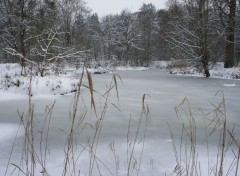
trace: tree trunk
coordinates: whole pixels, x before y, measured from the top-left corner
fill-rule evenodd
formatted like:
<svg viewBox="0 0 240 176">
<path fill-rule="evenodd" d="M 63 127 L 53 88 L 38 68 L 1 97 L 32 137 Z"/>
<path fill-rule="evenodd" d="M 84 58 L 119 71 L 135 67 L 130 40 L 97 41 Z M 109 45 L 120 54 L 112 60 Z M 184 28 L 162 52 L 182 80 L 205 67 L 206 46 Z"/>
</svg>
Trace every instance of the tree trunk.
<svg viewBox="0 0 240 176">
<path fill-rule="evenodd" d="M 205 75 L 207 78 L 210 77 L 210 73 L 208 69 L 209 68 L 204 68 L 204 71 Z"/>
<path fill-rule="evenodd" d="M 234 56 L 234 34 L 229 34 L 227 37 L 227 39 L 225 51 L 225 57 L 224 64 L 224 68 L 232 68 L 234 65 L 234 59 L 235 61 Z"/>
<path fill-rule="evenodd" d="M 227 32 L 226 42 L 225 55 L 224 68 L 230 68 L 234 66 L 234 62 L 235 60 L 234 56 L 235 52 L 234 53 L 235 41 L 235 30 L 236 18 L 235 20 L 236 12 L 236 0 L 230 0 L 228 5 L 230 10 L 227 21 L 227 27 L 226 34 Z"/>
<path fill-rule="evenodd" d="M 210 77 L 210 73 L 208 67 L 208 62 L 207 58 L 203 58 L 202 62 L 203 70 L 204 68 L 204 73 L 207 78 Z"/>
<path fill-rule="evenodd" d="M 20 64 L 22 68 L 21 70 L 21 74 L 22 76 L 26 76 L 26 62 L 25 58 L 26 56 L 25 45 L 24 41 L 25 37 L 25 28 L 24 30 L 23 28 L 22 33 L 20 37 L 20 51 L 23 57 L 24 58 L 20 58 Z"/>
<path fill-rule="evenodd" d="M 43 77 L 44 77 L 44 71 L 46 70 L 43 69 L 38 72 L 40 72 L 40 76 Z"/>
<path fill-rule="evenodd" d="M 21 30 L 20 37 L 20 53 L 22 54 L 23 58 L 20 58 L 20 64 L 22 68 L 21 71 L 21 75 L 26 76 L 26 51 L 25 40 L 26 30 L 24 25 L 23 25 L 26 19 L 24 9 L 25 5 L 24 3 L 26 2 L 22 1 L 21 8 L 21 17 L 20 32 Z"/>
</svg>

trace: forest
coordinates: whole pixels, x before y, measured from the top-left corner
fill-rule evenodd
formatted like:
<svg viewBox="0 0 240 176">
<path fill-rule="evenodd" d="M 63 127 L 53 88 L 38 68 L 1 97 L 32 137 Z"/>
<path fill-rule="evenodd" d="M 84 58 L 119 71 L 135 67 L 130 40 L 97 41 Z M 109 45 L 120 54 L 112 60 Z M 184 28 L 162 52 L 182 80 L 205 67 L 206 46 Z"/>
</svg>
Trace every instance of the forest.
<svg viewBox="0 0 240 176">
<path fill-rule="evenodd" d="M 47 71 L 55 69 L 65 64 L 71 65 L 77 68 L 84 63 L 90 66 L 94 62 L 96 67 L 103 63 L 107 64 L 141 66 L 148 67 L 151 61 L 168 60 L 180 60 L 185 64 L 190 65 L 202 71 L 206 77 L 210 76 L 209 70 L 218 61 L 224 62 L 224 67 L 229 68 L 234 67 L 240 60 L 240 0 L 168 0 L 165 9 L 156 9 L 152 3 L 146 4 L 144 2 L 137 12 L 132 12 L 126 8 L 119 14 L 113 14 L 100 17 L 96 13 L 92 13 L 85 1 L 79 0 L 1 0 L 0 5 L 0 63 L 19 63 L 22 68 L 22 75 L 26 75 L 26 67 L 30 67 L 43 77 Z"/>
</svg>

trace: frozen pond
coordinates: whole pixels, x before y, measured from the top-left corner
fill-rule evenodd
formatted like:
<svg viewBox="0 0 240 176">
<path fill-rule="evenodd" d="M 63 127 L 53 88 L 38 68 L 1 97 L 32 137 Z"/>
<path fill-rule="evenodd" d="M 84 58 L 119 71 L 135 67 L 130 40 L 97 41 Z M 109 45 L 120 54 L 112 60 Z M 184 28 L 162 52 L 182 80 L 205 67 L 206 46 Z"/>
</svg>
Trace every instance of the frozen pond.
<svg viewBox="0 0 240 176">
<path fill-rule="evenodd" d="M 206 126 L 203 122 L 202 117 L 216 108 L 223 98 L 219 92 L 223 91 L 226 105 L 228 127 L 231 129 L 235 124 L 236 139 L 240 139 L 240 123 L 239 119 L 240 109 L 240 89 L 239 82 L 233 80 L 191 77 L 186 77 L 171 75 L 162 70 L 149 70 L 145 71 L 118 71 L 117 74 L 121 77 L 123 84 L 118 80 L 119 104 L 117 99 L 117 95 L 114 91 L 109 95 L 108 105 L 95 153 L 97 158 L 92 170 L 94 175 L 126 175 L 128 168 L 128 164 L 131 148 L 134 142 L 136 132 L 142 109 L 142 98 L 145 93 L 145 105 L 148 106 L 150 111 L 147 123 L 146 134 L 144 135 L 145 125 L 145 115 L 143 118 L 140 128 L 135 147 L 133 160 L 136 160 L 135 165 L 138 167 L 141 160 L 139 175 L 162 175 L 167 171 L 171 172 L 176 165 L 169 125 L 174 135 L 178 145 L 182 128 L 182 123 L 186 123 L 186 120 L 177 117 L 175 108 L 187 97 L 191 107 L 191 111 L 194 117 L 196 126 L 197 145 L 200 152 L 199 159 L 205 162 L 206 156 L 201 155 L 206 149 L 206 139 L 205 130 L 211 131 L 212 126 Z M 59 95 L 54 97 L 33 98 L 35 116 L 38 120 L 34 123 L 40 130 L 45 116 L 46 105 L 51 105 L 56 100 L 52 114 L 49 137 L 50 153 L 49 159 L 46 168 L 50 175 L 61 175 L 64 157 L 64 146 L 66 142 L 66 137 L 65 133 L 69 128 L 69 113 L 73 95 L 69 95 L 61 96 Z M 0 141 L 0 160 L 1 172 L 4 174 L 14 138 L 19 125 L 19 114 L 26 115 L 28 104 L 28 99 L 20 99 L 13 99 L 4 101 L 0 101 L 0 130 L 1 134 Z M 76 156 L 81 154 L 75 166 L 81 175 L 89 175 L 89 155 L 88 151 L 89 144 L 94 135 L 94 126 L 101 115 L 104 99 L 95 92 L 95 100 L 98 117 L 96 117 L 94 111 L 90 109 L 90 104 L 89 91 L 85 88 L 82 96 L 87 107 L 86 117 L 78 129 L 78 146 Z M 113 75 L 109 74 L 107 75 L 93 75 L 93 85 L 96 90 L 103 94 L 111 81 Z M 20 127 L 10 163 L 19 164 L 18 161 L 21 156 L 24 131 Z M 219 143 L 219 137 L 217 133 L 212 139 L 208 141 L 209 151 L 217 151 Z M 10 164 L 7 175 L 10 175 L 14 167 Z M 137 169 L 133 169 L 130 175 L 137 175 Z M 215 153 L 209 155 L 210 159 L 216 157 Z M 36 136 L 36 146 L 41 140 Z M 36 172 L 40 174 L 41 168 L 36 168 Z M 111 103 L 117 105 L 120 110 L 116 109 Z M 216 131 L 219 131 L 222 126 L 218 126 Z M 237 86 L 231 86 L 235 81 Z M 205 163 L 201 167 L 207 167 Z M 188 112 L 186 105 L 184 109 Z M 144 148 L 143 152 L 141 151 L 144 144 Z M 82 100 L 80 104 L 83 108 Z M 142 161 L 140 158 L 142 154 Z"/>
</svg>

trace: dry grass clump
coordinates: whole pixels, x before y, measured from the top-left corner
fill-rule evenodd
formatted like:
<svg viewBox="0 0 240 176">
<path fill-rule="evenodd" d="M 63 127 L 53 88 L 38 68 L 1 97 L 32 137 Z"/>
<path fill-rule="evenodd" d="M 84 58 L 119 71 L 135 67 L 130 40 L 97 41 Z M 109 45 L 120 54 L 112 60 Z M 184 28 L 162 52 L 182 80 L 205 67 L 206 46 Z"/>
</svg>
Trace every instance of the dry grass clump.
<svg viewBox="0 0 240 176">
<path fill-rule="evenodd" d="M 234 135 L 234 127 L 228 127 L 227 122 L 226 108 L 224 96 L 223 92 L 218 92 L 217 95 L 222 95 L 222 100 L 217 105 L 213 104 L 213 110 L 209 113 L 206 114 L 202 112 L 201 120 L 204 125 L 204 129 L 198 129 L 200 120 L 194 117 L 194 113 L 188 100 L 184 99 L 180 105 L 175 108 L 177 115 L 178 119 L 182 119 L 182 129 L 179 142 L 175 137 L 169 125 L 173 145 L 173 149 L 175 156 L 176 161 L 176 165 L 173 171 L 166 174 L 167 175 L 171 175 L 180 176 L 184 175 L 189 176 L 228 176 L 232 175 L 237 176 L 239 171 L 240 146 L 238 141 Z M 198 140 L 198 133 L 203 130 L 205 134 L 205 138 L 204 142 Z M 211 150 L 211 140 L 215 140 L 218 141 L 218 145 L 216 149 Z M 208 160 L 204 161 L 200 158 L 203 153 Z M 204 144 L 206 148 L 204 150 L 199 147 L 200 143 Z"/>
</svg>

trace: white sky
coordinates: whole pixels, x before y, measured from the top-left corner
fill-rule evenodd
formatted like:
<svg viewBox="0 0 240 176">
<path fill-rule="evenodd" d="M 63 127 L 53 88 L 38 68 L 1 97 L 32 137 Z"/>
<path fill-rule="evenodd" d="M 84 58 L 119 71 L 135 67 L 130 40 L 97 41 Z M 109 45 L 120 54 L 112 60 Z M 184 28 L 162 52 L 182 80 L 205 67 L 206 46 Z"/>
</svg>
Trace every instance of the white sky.
<svg viewBox="0 0 240 176">
<path fill-rule="evenodd" d="M 99 16 L 101 17 L 108 14 L 114 14 L 119 13 L 124 9 L 128 9 L 132 12 L 134 12 L 138 10 L 142 5 L 144 3 L 151 3 L 155 5 L 156 9 L 163 9 L 165 6 L 166 0 L 85 0 L 86 3 L 87 1 L 87 6 L 91 8 L 93 12 L 98 13 Z"/>
</svg>

